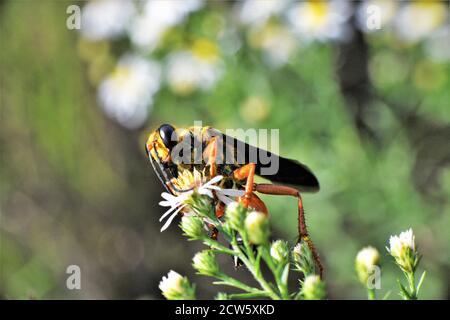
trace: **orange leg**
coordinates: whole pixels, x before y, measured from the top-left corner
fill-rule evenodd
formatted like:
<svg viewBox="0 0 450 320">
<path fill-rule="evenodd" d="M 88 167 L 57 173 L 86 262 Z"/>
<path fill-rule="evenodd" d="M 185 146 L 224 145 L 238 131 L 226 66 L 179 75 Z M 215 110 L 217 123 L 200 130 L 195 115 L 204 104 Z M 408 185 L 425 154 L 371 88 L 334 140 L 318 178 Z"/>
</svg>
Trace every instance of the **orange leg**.
<svg viewBox="0 0 450 320">
<path fill-rule="evenodd" d="M 275 195 L 283 195 L 296 197 L 298 200 L 298 231 L 299 237 L 298 242 L 302 241 L 302 240 L 306 242 L 312 253 L 315 261 L 319 269 L 320 275 L 322 278 L 323 271 L 323 267 L 320 260 L 316 249 L 311 239 L 310 239 L 306 224 L 304 211 L 302 199 L 300 194 L 298 190 L 294 188 L 286 186 L 267 184 L 258 184 L 254 185 L 254 191 L 256 191 L 264 194 Z"/>
<path fill-rule="evenodd" d="M 210 167 L 210 179 L 216 176 L 217 174 L 217 167 L 216 163 L 217 155 L 217 137 L 214 137 L 208 145 L 207 150 L 204 151 L 208 154 L 208 163 Z M 219 218 L 223 216 L 225 207 L 223 203 L 219 202 L 216 206 L 215 211 L 216 216 Z M 214 240 L 217 240 L 219 232 L 213 225 L 208 225 L 208 229 L 209 228 L 211 232 L 210 234 L 210 238 Z"/>
<path fill-rule="evenodd" d="M 245 190 L 245 195 L 239 198 L 239 202 L 245 207 L 249 207 L 250 202 L 252 198 L 254 183 L 254 178 L 256 166 L 254 163 L 250 163 L 243 166 L 235 170 L 233 174 L 235 179 L 239 180 L 243 180 L 247 178 Z"/>
<path fill-rule="evenodd" d="M 217 137 L 214 137 L 208 145 L 207 149 L 209 149 L 208 152 L 208 163 L 210 166 L 210 178 L 212 178 L 216 176 L 217 172 L 217 167 L 216 163 L 217 155 Z"/>
</svg>

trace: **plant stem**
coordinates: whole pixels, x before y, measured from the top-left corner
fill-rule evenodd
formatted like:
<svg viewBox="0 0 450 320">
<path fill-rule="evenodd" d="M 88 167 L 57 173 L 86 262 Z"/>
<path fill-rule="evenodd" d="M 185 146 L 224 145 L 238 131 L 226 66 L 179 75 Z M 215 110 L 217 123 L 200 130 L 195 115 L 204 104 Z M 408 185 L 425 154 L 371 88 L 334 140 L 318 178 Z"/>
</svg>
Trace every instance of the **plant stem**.
<svg viewBox="0 0 450 320">
<path fill-rule="evenodd" d="M 376 298 L 375 289 L 367 288 L 368 300 L 376 300 Z"/>
<path fill-rule="evenodd" d="M 412 271 L 410 272 L 408 272 L 405 274 L 407 278 L 410 289 L 410 299 L 413 300 L 417 300 L 417 296 L 415 283 L 415 279 L 414 272 Z"/>
<path fill-rule="evenodd" d="M 249 293 L 256 294 L 266 294 L 265 292 L 255 288 L 249 286 L 225 274 L 221 273 L 216 277 L 222 281 L 217 281 L 213 283 L 215 284 L 226 285 L 235 287 L 236 288 L 240 289 Z"/>
<path fill-rule="evenodd" d="M 255 259 L 250 260 L 242 251 L 238 245 L 235 237 L 233 237 L 231 244 L 234 250 L 236 255 L 244 264 L 258 282 L 263 289 L 263 290 L 267 292 L 267 296 L 275 300 L 279 300 L 281 299 L 278 295 L 273 289 L 267 282 L 262 275 L 260 271 L 259 264 L 257 266 Z M 244 247 L 246 241 L 244 236 Z M 253 251 L 250 256 L 254 256 Z M 247 250 L 245 251 L 249 251 L 252 249 Z"/>
<path fill-rule="evenodd" d="M 267 297 L 267 292 L 261 291 L 261 293 L 246 293 L 234 294 L 230 294 L 227 296 L 231 299 L 241 299 L 252 298 L 263 297 Z"/>
</svg>

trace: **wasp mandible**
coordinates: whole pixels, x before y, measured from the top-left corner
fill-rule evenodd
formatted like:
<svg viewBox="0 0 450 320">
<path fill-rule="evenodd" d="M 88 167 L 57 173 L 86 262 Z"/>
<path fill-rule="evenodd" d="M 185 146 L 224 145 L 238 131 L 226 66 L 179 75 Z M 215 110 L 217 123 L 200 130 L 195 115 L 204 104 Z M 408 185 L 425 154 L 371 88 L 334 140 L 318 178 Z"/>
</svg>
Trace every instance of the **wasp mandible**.
<svg viewBox="0 0 450 320">
<path fill-rule="evenodd" d="M 298 202 L 298 242 L 303 241 L 309 245 L 321 275 L 323 269 L 316 250 L 309 236 L 306 224 L 303 204 L 300 191 L 319 191 L 319 182 L 309 168 L 297 161 L 284 158 L 226 135 L 211 127 L 195 126 L 184 129 L 175 129 L 172 125 L 164 124 L 151 133 L 146 143 L 146 150 L 150 161 L 160 181 L 170 194 L 178 196 L 193 189 L 195 185 L 195 177 L 199 175 L 207 181 L 216 181 L 215 177 L 219 175 L 223 177 L 218 183 L 220 188 L 237 190 L 237 201 L 246 207 L 268 214 L 267 207 L 255 192 L 263 194 L 291 196 L 296 198 Z M 278 169 L 274 174 L 264 175 L 264 169 L 268 165 L 261 162 L 258 157 L 253 156 L 264 152 L 269 158 L 278 161 Z M 215 215 L 220 219 L 224 214 L 227 197 L 215 197 Z M 254 178 L 256 174 L 275 183 L 255 183 Z M 217 239 L 217 230 L 211 230 L 211 238 Z M 175 212 L 183 214 L 184 207 Z"/>
</svg>

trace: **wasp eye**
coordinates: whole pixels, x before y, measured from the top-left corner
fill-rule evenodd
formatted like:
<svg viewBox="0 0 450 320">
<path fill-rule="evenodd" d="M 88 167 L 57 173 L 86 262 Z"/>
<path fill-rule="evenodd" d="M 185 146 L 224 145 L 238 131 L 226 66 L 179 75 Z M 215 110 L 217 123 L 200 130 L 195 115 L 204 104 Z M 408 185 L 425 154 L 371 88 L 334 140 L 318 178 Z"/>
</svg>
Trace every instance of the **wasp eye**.
<svg viewBox="0 0 450 320">
<path fill-rule="evenodd" d="M 175 131 L 175 128 L 168 124 L 163 124 L 159 129 L 159 134 L 165 146 L 170 150 L 177 144 L 175 137 L 172 137 Z"/>
</svg>

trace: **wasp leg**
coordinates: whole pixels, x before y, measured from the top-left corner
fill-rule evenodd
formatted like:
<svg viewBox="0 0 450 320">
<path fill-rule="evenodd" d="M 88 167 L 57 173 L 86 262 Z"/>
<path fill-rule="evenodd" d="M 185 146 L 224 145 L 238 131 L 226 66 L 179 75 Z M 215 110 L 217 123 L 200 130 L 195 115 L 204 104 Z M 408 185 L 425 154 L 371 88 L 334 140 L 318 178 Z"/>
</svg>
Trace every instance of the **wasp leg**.
<svg viewBox="0 0 450 320">
<path fill-rule="evenodd" d="M 264 203 L 257 195 L 253 193 L 254 189 L 254 178 L 256 165 L 254 163 L 250 163 L 245 165 L 240 168 L 236 169 L 233 174 L 235 179 L 239 180 L 243 180 L 247 178 L 245 189 L 245 194 L 241 197 L 238 198 L 239 203 L 241 203 L 244 207 L 248 208 L 249 207 L 266 214 L 268 214 L 268 210 Z"/>
<path fill-rule="evenodd" d="M 309 235 L 306 224 L 304 211 L 302 199 L 300 194 L 298 190 L 294 188 L 286 186 L 267 184 L 255 184 L 253 190 L 264 194 L 275 195 L 283 195 L 296 197 L 298 200 L 298 232 L 299 236 L 298 243 L 302 240 L 306 242 L 312 253 L 317 266 L 319 269 L 320 275 L 322 278 L 323 271 L 323 267 L 320 260 L 316 249 Z"/>
</svg>

